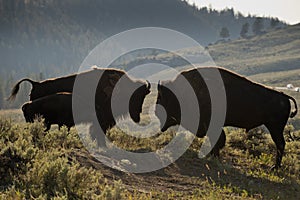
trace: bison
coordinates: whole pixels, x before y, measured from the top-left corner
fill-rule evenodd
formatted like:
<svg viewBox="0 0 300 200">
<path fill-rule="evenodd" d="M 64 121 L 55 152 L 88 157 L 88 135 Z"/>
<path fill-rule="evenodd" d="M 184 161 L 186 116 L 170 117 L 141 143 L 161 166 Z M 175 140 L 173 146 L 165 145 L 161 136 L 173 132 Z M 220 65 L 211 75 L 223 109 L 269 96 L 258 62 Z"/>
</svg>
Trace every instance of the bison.
<svg viewBox="0 0 300 200">
<path fill-rule="evenodd" d="M 59 128 L 64 125 L 70 129 L 70 127 L 74 126 L 74 122 L 72 114 L 72 94 L 64 92 L 65 93 L 59 93 L 46 96 L 23 104 L 22 109 L 26 122 L 33 122 L 36 117 L 40 116 L 44 118 L 44 122 L 46 127 L 46 131 L 48 131 L 52 124 L 58 124 Z"/>
<path fill-rule="evenodd" d="M 11 94 L 8 98 L 9 102 L 10 101 L 14 100 L 19 90 L 20 84 L 25 81 L 29 82 L 33 86 L 29 95 L 31 101 L 48 95 L 57 93 L 62 92 L 68 92 L 72 94 L 75 81 L 77 77 L 86 77 L 87 80 L 96 76 L 101 77 L 102 83 L 98 89 L 102 89 L 107 86 L 104 84 L 111 82 L 112 77 L 122 77 L 125 73 L 124 71 L 113 69 L 103 68 L 99 68 L 95 67 L 91 70 L 85 71 L 86 72 L 77 73 L 63 77 L 47 79 L 43 81 L 35 81 L 28 78 L 25 78 L 17 82 L 13 88 Z"/>
<path fill-rule="evenodd" d="M 99 80 L 95 96 L 95 106 L 98 119 L 103 130 L 105 131 L 116 124 L 110 105 L 112 95 L 114 90 L 117 90 L 119 96 L 125 96 L 128 94 L 132 94 L 129 104 L 129 112 L 130 116 L 136 123 L 140 121 L 140 115 L 142 108 L 143 101 L 146 95 L 150 93 L 150 89 L 151 85 L 148 83 L 136 80 L 132 80 L 124 71 L 115 69 L 101 68 L 94 68 L 94 69 L 80 73 L 62 77 L 44 80 L 39 82 L 26 78 L 19 81 L 13 88 L 10 96 L 7 100 L 13 100 L 18 92 L 19 86 L 22 82 L 27 81 L 33 85 L 30 94 L 30 100 L 33 101 L 38 99 L 44 97 L 61 92 L 66 92 L 73 93 L 73 88 L 76 80 L 80 79 L 84 84 L 84 89 L 88 91 L 90 86 L 90 80 Z M 127 114 L 128 109 L 123 107 L 122 109 L 118 109 L 117 116 Z M 120 81 L 120 85 L 116 83 Z"/>
<path fill-rule="evenodd" d="M 246 78 L 235 73 L 220 67 L 204 67 L 200 68 L 196 68 L 181 72 L 174 80 L 163 82 L 158 84 L 158 90 L 156 114 L 162 123 L 164 115 L 159 110 L 158 104 L 163 106 L 167 114 L 165 122 L 161 128 L 161 131 L 166 131 L 169 127 L 181 124 L 181 111 L 179 102 L 172 90 L 175 89 L 182 92 L 184 97 L 190 94 L 185 94 L 186 90 L 182 86 L 182 77 L 187 80 L 194 92 L 198 102 L 198 106 L 200 114 L 198 130 L 196 132 L 196 136 L 201 137 L 205 137 L 211 118 L 211 106 L 212 104 L 208 88 L 205 82 L 208 77 L 203 77 L 199 74 L 208 74 L 217 69 L 223 81 L 223 85 L 226 95 L 227 105 L 224 126 L 231 126 L 245 129 L 247 131 L 261 125 L 265 125 L 269 131 L 277 149 L 276 161 L 273 168 L 277 168 L 281 166 L 281 162 L 284 151 L 285 145 L 283 134 L 284 128 L 289 117 L 292 118 L 297 114 L 297 104 L 294 98 L 283 93 L 257 83 L 253 82 Z M 225 146 L 226 137 L 223 129 L 221 134 L 211 153 L 218 156 L 219 150 Z M 295 104 L 295 110 L 291 112 L 290 99 Z M 182 126 L 189 130 L 189 124 L 182 122 Z M 185 98 L 182 103 L 188 105 L 190 100 Z M 188 108 L 193 112 L 193 104 Z"/>
<path fill-rule="evenodd" d="M 49 130 L 53 124 L 58 124 L 59 130 L 64 124 L 68 128 L 68 132 L 71 127 L 75 125 L 73 117 L 72 102 L 73 93 L 61 92 L 63 93 L 58 93 L 39 98 L 35 100 L 24 103 L 22 107 L 23 114 L 25 118 L 26 122 L 32 123 L 38 117 L 42 117 L 44 120 L 44 124 L 46 127 L 45 131 Z M 100 134 L 96 132 L 91 129 L 90 135 L 92 140 L 96 139 L 98 145 L 102 147 L 106 147 L 105 138 Z M 81 123 L 92 123 L 93 121 L 91 116 L 92 110 L 84 110 L 87 112 L 81 112 Z M 84 102 L 84 99 L 79 99 L 83 102 Z"/>
</svg>

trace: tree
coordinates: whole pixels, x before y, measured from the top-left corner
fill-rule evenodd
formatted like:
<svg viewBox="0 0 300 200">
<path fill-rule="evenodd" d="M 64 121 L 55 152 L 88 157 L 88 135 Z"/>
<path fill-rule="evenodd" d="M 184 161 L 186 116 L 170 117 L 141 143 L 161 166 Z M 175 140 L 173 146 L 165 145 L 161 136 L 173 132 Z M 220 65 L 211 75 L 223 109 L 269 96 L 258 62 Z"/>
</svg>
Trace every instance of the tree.
<svg viewBox="0 0 300 200">
<path fill-rule="evenodd" d="M 254 22 L 252 28 L 253 33 L 256 35 L 260 35 L 263 31 L 262 31 L 264 27 L 263 20 L 263 18 L 259 17 L 257 17 Z"/>
<path fill-rule="evenodd" d="M 4 99 L 3 90 L 3 85 L 1 79 L 0 80 L 0 110 L 3 109 L 3 103 Z"/>
<path fill-rule="evenodd" d="M 221 31 L 220 32 L 220 37 L 224 39 L 229 37 L 230 36 L 229 31 L 226 27 L 222 27 Z"/>
<path fill-rule="evenodd" d="M 245 23 L 242 27 L 240 34 L 241 37 L 243 38 L 247 37 L 247 33 L 249 32 L 249 23 Z"/>
<path fill-rule="evenodd" d="M 271 28 L 275 28 L 279 23 L 279 19 L 277 18 L 271 18 L 271 20 L 270 24 Z"/>
<path fill-rule="evenodd" d="M 45 79 L 44 76 L 43 72 L 40 72 L 39 75 L 38 80 L 41 81 Z"/>
</svg>

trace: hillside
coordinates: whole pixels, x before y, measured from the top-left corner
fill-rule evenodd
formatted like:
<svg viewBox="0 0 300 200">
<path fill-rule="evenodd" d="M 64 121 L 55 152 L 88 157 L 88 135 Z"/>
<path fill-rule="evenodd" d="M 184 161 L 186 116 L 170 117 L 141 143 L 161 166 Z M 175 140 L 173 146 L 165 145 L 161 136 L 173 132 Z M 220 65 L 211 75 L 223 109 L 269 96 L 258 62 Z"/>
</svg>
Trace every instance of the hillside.
<svg viewBox="0 0 300 200">
<path fill-rule="evenodd" d="M 300 24 L 297 25 L 289 26 L 283 29 L 270 31 L 262 35 L 245 39 L 240 39 L 229 42 L 226 42 L 208 46 L 208 50 L 218 66 L 223 66 L 244 75 L 251 75 L 272 72 L 279 72 L 291 70 L 300 69 Z"/>
<path fill-rule="evenodd" d="M 220 41 L 210 45 L 206 46 L 205 50 L 207 51 L 217 66 L 221 66 L 243 75 L 252 77 L 259 82 L 272 85 L 292 83 L 299 86 L 300 74 L 299 76 L 300 64 L 300 24 L 296 25 L 288 26 L 285 28 L 268 30 L 269 31 L 262 35 L 236 39 L 231 41 Z M 115 66 L 123 65 L 127 69 L 146 63 L 160 63 L 175 68 L 180 68 L 190 64 L 180 56 L 190 57 L 199 55 L 198 48 L 189 48 L 176 52 L 178 55 L 172 53 L 158 52 L 154 55 L 154 53 L 148 52 L 149 55 L 137 56 L 132 60 L 128 58 L 118 62 L 118 60 L 111 65 Z"/>
<path fill-rule="evenodd" d="M 267 32 L 258 36 L 254 36 L 245 38 L 239 38 L 235 40 L 219 41 L 214 44 L 210 44 L 204 48 L 209 54 L 217 66 L 221 66 L 234 71 L 242 75 L 249 76 L 265 73 L 263 74 L 272 73 L 273 76 L 277 71 L 280 74 L 285 73 L 285 80 L 287 75 L 292 76 L 289 80 L 294 81 L 299 80 L 298 73 L 288 73 L 288 71 L 300 69 L 300 24 L 289 26 L 283 28 L 270 30 Z M 145 55 L 134 56 L 131 60 L 129 56 L 115 61 L 111 66 L 117 66 L 121 65 L 128 69 L 146 63 L 150 63 L 152 62 L 164 64 L 174 68 L 183 67 L 190 64 L 179 55 L 186 57 L 190 57 L 194 55 L 199 56 L 199 48 L 190 48 L 188 49 L 183 49 L 177 52 L 178 56 L 172 53 L 167 53 L 163 51 L 153 53 L 153 51 L 145 52 Z M 271 82 L 276 82 L 276 79 Z"/>
<path fill-rule="evenodd" d="M 244 16 L 231 9 L 220 11 L 204 8 L 199 9 L 182 0 L 100 0 L 66 0 L 62 1 L 54 0 L 0 0 L 0 55 L 1 65 L 0 72 L 5 77 L 12 75 L 14 80 L 26 75 L 43 73 L 45 77 L 60 75 L 76 71 L 82 61 L 90 51 L 98 44 L 106 38 L 125 30 L 139 27 L 154 26 L 169 28 L 179 31 L 188 35 L 204 45 L 215 42 L 220 39 L 219 33 L 222 27 L 226 27 L 229 31 L 231 39 L 238 38 L 243 24 L 249 23 L 250 27 L 249 34 L 252 35 L 251 26 L 256 18 L 255 16 Z M 278 27 L 283 27 L 287 25 L 274 18 L 262 18 L 264 30 L 268 30 L 271 26 Z"/>
</svg>

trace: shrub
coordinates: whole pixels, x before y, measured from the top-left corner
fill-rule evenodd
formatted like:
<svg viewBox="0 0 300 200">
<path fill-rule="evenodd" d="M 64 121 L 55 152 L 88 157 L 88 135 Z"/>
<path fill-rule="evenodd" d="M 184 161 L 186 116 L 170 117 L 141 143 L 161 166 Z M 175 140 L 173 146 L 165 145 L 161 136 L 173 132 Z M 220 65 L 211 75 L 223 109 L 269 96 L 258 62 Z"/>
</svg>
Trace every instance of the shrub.
<svg viewBox="0 0 300 200">
<path fill-rule="evenodd" d="M 100 194 L 99 180 L 103 178 L 100 172 L 96 172 L 96 171 L 90 168 L 86 168 L 82 167 L 75 161 L 71 161 L 61 152 L 57 152 L 53 151 L 47 153 L 43 152 L 37 155 L 36 160 L 33 164 L 31 169 L 26 175 L 24 186 L 26 189 L 27 193 L 34 197 L 37 197 L 41 195 L 46 194 L 47 198 L 58 196 L 65 196 L 69 199 L 91 199 L 94 194 Z"/>
</svg>

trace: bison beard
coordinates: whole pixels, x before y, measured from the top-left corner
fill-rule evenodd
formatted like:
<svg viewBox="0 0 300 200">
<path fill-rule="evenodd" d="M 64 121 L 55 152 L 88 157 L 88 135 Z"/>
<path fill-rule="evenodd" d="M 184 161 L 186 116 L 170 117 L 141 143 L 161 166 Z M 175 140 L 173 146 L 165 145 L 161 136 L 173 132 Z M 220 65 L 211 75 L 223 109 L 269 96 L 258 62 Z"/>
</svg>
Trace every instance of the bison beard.
<svg viewBox="0 0 300 200">
<path fill-rule="evenodd" d="M 224 126 L 232 126 L 240 128 L 245 128 L 247 131 L 261 125 L 265 125 L 269 131 L 273 140 L 276 144 L 277 152 L 275 166 L 272 168 L 277 168 L 281 166 L 281 162 L 284 151 L 285 143 L 283 135 L 283 131 L 289 117 L 294 117 L 297 112 L 297 105 L 295 99 L 285 94 L 251 81 L 246 78 L 222 68 L 208 67 L 184 71 L 180 73 L 189 83 L 193 89 L 197 97 L 200 114 L 199 125 L 196 136 L 201 137 L 205 136 L 211 117 L 211 100 L 209 95 L 209 91 L 203 78 L 198 71 L 208 73 L 212 70 L 218 70 L 222 78 L 226 93 L 227 104 L 227 108 Z M 179 76 L 172 81 L 166 82 L 158 85 L 158 92 L 157 103 L 164 107 L 167 113 L 167 119 L 161 130 L 166 131 L 170 126 L 177 125 L 181 123 L 180 114 L 180 105 L 175 95 L 170 92 L 168 88 L 175 88 L 179 91 L 185 92 L 184 88 L 180 88 L 181 83 Z M 217 156 L 219 155 L 219 150 L 225 146 L 226 137 L 223 130 L 218 140 L 211 153 Z M 295 111 L 290 113 L 291 107 L 290 100 L 294 101 Z M 180 124 L 184 127 L 188 129 L 190 128 L 188 124 Z M 156 111 L 158 117 L 162 122 L 162 116 Z M 183 103 L 188 104 L 188 98 Z M 192 104 L 189 109 L 193 109 Z"/>
</svg>

